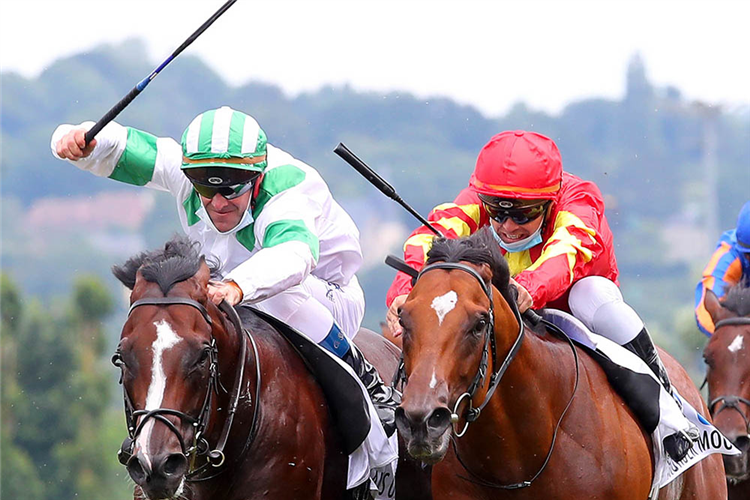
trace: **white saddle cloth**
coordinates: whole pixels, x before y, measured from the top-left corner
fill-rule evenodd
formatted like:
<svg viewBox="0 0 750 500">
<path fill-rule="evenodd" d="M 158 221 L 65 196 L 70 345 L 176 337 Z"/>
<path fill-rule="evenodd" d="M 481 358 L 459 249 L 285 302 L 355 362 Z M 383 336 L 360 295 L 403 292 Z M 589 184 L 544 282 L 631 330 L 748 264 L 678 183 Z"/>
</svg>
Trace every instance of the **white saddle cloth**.
<svg viewBox="0 0 750 500">
<path fill-rule="evenodd" d="M 739 450 L 699 413 L 673 389 L 681 402 L 681 408 L 642 359 L 627 349 L 608 339 L 592 332 L 579 320 L 570 314 L 557 309 L 544 309 L 539 311 L 543 318 L 559 327 L 573 340 L 585 346 L 605 354 L 612 362 L 637 373 L 646 374 L 656 380 L 660 389 L 659 396 L 660 420 L 652 436 L 655 460 L 652 496 L 659 489 L 668 484 L 693 465 L 707 456 L 714 453 L 733 455 L 742 454 Z M 662 441 L 664 437 L 691 427 L 697 428 L 700 436 L 685 458 L 679 462 L 674 462 L 664 451 Z"/>
</svg>

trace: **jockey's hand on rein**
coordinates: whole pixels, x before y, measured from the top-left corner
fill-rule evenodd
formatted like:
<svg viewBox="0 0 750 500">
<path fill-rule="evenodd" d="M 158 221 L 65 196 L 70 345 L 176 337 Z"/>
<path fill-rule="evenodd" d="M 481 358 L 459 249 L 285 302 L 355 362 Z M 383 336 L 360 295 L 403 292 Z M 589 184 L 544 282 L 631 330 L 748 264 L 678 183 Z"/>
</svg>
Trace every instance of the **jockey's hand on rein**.
<svg viewBox="0 0 750 500">
<path fill-rule="evenodd" d="M 391 333 L 394 337 L 399 337 L 402 333 L 402 329 L 399 320 L 399 309 L 406 300 L 408 294 L 404 294 L 396 297 L 393 301 L 387 312 L 386 321 Z"/>
<path fill-rule="evenodd" d="M 518 307 L 520 313 L 524 313 L 525 311 L 533 306 L 533 300 L 530 294 L 523 286 L 518 283 L 513 279 L 510 279 L 511 283 L 516 289 L 518 293 L 517 299 L 517 303 Z"/>
<path fill-rule="evenodd" d="M 214 304 L 218 305 L 223 300 L 234 306 L 241 302 L 243 295 L 241 288 L 233 281 L 221 282 L 223 281 L 210 281 L 208 284 L 208 297 Z"/>
</svg>

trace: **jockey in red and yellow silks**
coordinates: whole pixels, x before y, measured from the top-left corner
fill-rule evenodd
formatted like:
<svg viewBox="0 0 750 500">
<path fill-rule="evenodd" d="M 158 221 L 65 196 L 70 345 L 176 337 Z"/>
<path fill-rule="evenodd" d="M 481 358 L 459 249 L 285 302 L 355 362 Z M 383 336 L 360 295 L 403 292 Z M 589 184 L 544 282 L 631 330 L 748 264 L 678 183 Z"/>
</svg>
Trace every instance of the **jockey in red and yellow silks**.
<svg viewBox="0 0 750 500">
<path fill-rule="evenodd" d="M 750 286 L 750 200 L 744 204 L 739 214 L 736 228 L 725 232 L 721 235 L 716 248 L 703 272 L 701 281 L 697 285 L 695 293 L 695 314 L 698 327 L 705 334 L 709 336 L 714 333 L 714 323 L 704 304 L 706 293 L 709 289 L 720 299 L 724 296 L 727 289 L 743 280 Z"/>
<path fill-rule="evenodd" d="M 435 207 L 428 219 L 448 238 L 465 237 L 486 226 L 502 250 L 518 293 L 517 303 L 520 313 L 530 308 L 553 307 L 569 311 L 589 329 L 621 345 L 642 358 L 661 381 L 667 391 L 671 393 L 671 383 L 643 321 L 623 299 L 617 282 L 618 272 L 613 246 L 613 237 L 606 219 L 603 197 L 595 184 L 563 171 L 560 154 L 554 142 L 541 134 L 523 131 L 508 131 L 495 135 L 481 150 L 468 186 L 450 203 Z M 394 340 L 401 335 L 400 309 L 411 289 L 411 278 L 399 271 L 387 295 L 388 312 L 387 325 Z M 676 463 L 682 460 L 693 445 L 691 438 L 698 433 L 684 417 L 663 440 L 664 449 Z M 404 244 L 405 261 L 417 270 L 423 267 L 434 237 L 426 227 L 414 231 Z"/>
<path fill-rule="evenodd" d="M 517 282 L 525 287 L 531 295 L 534 308 L 551 307 L 567 310 L 567 293 L 573 283 L 585 276 L 604 276 L 617 284 L 618 271 L 613 246 L 613 238 L 604 214 L 604 203 L 601 193 L 596 185 L 566 172 L 562 176 L 562 184 L 556 198 L 551 205 L 542 230 L 542 242 L 527 250 L 512 253 L 501 249 L 510 266 L 511 274 Z M 449 238 L 464 237 L 474 233 L 480 228 L 489 225 L 489 217 L 474 189 L 468 187 L 461 191 L 453 202 L 437 206 L 429 215 L 428 220 Z M 420 270 L 432 243 L 433 233 L 425 227 L 420 227 L 411 234 L 404 246 L 404 256 L 407 263 Z M 395 297 L 406 294 L 411 290 L 411 277 L 399 272 L 388 292 L 386 304 L 390 306 Z"/>
</svg>

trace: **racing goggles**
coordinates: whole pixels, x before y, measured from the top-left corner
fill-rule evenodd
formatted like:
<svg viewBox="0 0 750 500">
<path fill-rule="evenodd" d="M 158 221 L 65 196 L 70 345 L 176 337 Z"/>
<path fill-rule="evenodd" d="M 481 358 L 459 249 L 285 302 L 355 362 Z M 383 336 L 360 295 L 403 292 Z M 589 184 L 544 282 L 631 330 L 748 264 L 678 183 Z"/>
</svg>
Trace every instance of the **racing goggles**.
<svg viewBox="0 0 750 500">
<path fill-rule="evenodd" d="M 225 199 L 230 200 L 234 199 L 244 194 L 253 188 L 254 182 L 251 181 L 247 183 L 218 187 L 203 185 L 193 181 L 192 183 L 195 191 L 203 197 L 211 199 L 217 194 L 221 194 Z"/>
<path fill-rule="evenodd" d="M 260 173 L 256 171 L 249 171 L 231 168 L 215 167 L 207 168 L 192 168 L 183 171 L 190 181 L 197 193 L 206 198 L 212 198 L 218 193 L 228 200 L 234 199 L 244 194 L 253 189 L 255 182 L 259 177 Z"/>
<path fill-rule="evenodd" d="M 502 225 L 509 217 L 516 225 L 523 225 L 535 220 L 543 214 L 550 202 L 545 202 L 540 204 L 529 206 L 513 206 L 511 202 L 507 202 L 508 207 L 503 207 L 504 200 L 497 204 L 491 204 L 483 201 L 483 205 L 490 218 Z"/>
</svg>

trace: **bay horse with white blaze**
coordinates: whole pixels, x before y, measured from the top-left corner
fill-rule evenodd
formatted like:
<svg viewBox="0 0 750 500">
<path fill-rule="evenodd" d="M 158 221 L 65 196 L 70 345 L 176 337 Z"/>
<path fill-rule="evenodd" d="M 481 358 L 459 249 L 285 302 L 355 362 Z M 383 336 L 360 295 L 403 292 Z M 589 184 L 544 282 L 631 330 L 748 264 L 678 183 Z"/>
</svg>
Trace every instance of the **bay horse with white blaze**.
<svg viewBox="0 0 750 500">
<path fill-rule="evenodd" d="M 429 258 L 400 312 L 403 334 L 405 384 L 402 403 L 397 412 L 397 425 L 411 455 L 433 465 L 432 486 L 434 499 L 456 499 L 647 500 L 652 484 L 653 464 L 651 440 L 620 397 L 613 391 L 601 367 L 589 356 L 570 343 L 524 324 L 516 310 L 507 265 L 490 234 L 484 231 L 461 240 L 435 239 Z M 716 499 L 727 498 L 720 456 L 710 455 L 660 491 L 659 500 Z M 692 405 L 705 411 L 705 403 L 683 369 L 670 356 L 663 356 L 674 384 Z"/>
<path fill-rule="evenodd" d="M 352 492 L 345 492 L 348 459 L 328 408 L 322 390 L 292 345 L 267 321 L 246 308 L 239 308 L 242 320 L 231 306 L 216 307 L 207 297 L 207 286 L 212 270 L 188 239 L 174 238 L 162 250 L 140 254 L 112 271 L 131 291 L 131 306 L 113 362 L 120 367 L 129 435 L 118 455 L 136 485 L 135 498 L 208 500 L 293 499 L 350 499 Z M 357 344 L 388 379 L 396 369 L 399 351 L 380 336 L 362 329 L 356 337 Z"/>
<path fill-rule="evenodd" d="M 704 359 L 707 365 L 708 406 L 716 426 L 742 453 L 735 456 L 724 456 L 724 462 L 730 500 L 750 500 L 750 287 L 739 283 L 727 291 L 724 300 L 720 302 L 712 292 L 706 292 L 705 305 L 715 324 L 715 331 L 704 349 Z"/>
</svg>

